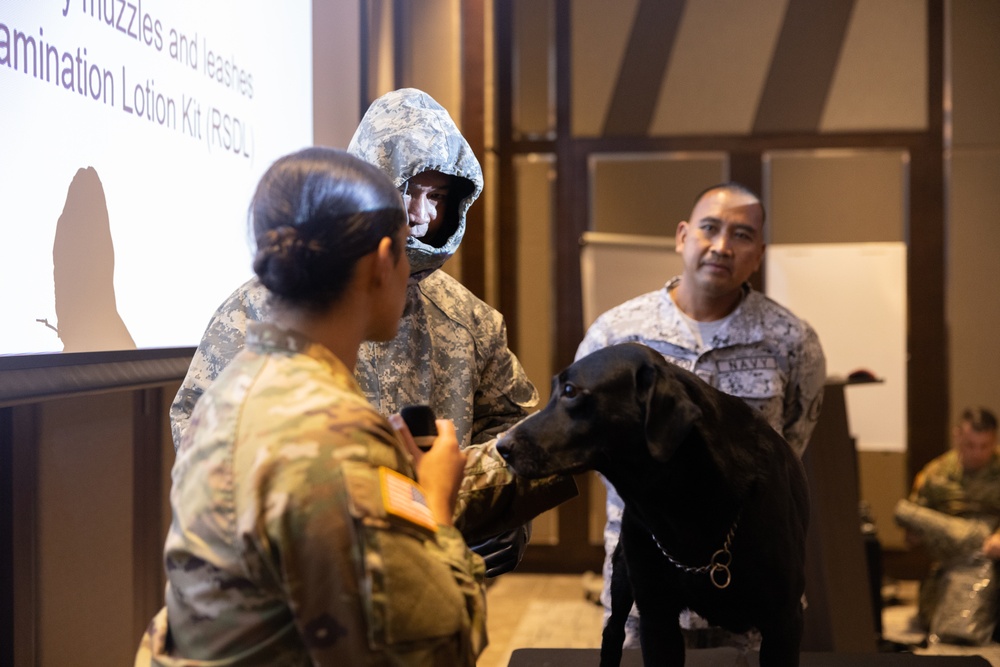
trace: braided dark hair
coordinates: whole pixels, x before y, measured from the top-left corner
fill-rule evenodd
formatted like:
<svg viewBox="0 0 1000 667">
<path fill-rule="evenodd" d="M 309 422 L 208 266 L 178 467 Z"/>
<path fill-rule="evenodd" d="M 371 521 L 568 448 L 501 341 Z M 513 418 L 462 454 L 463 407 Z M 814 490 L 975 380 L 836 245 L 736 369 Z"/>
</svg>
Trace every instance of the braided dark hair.
<svg viewBox="0 0 1000 667">
<path fill-rule="evenodd" d="M 260 181 L 250 206 L 250 219 L 256 245 L 253 269 L 272 296 L 289 305 L 311 309 L 323 309 L 336 302 L 342 295 L 351 279 L 357 261 L 377 248 L 382 238 L 391 237 L 398 257 L 404 244 L 394 242 L 407 220 L 399 193 L 386 176 L 373 166 L 340 150 L 316 147 L 302 150 L 279 159 L 269 168 Z"/>
</svg>

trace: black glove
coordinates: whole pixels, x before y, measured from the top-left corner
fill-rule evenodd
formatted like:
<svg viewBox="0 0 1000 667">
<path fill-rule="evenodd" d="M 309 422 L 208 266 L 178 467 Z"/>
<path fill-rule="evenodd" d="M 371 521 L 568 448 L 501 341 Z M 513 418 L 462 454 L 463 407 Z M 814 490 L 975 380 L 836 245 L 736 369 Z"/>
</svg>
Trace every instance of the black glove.
<svg viewBox="0 0 1000 667">
<path fill-rule="evenodd" d="M 528 523 L 474 545 L 470 545 L 471 550 L 478 554 L 484 559 L 486 567 L 486 577 L 492 578 L 511 571 L 520 563 L 531 536 L 531 522 Z"/>
</svg>

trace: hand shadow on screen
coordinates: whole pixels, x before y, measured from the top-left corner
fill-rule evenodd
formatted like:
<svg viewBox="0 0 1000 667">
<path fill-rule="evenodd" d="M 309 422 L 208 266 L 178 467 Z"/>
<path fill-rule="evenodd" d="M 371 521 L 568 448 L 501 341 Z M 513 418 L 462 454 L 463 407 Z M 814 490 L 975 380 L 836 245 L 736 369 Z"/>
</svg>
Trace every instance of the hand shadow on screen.
<svg viewBox="0 0 1000 667">
<path fill-rule="evenodd" d="M 136 345 L 117 309 L 114 287 L 114 253 L 108 210 L 102 183 L 95 168 L 78 169 L 69 187 L 64 208 L 57 222 L 53 247 L 55 309 L 58 322 L 58 333 L 66 352 L 135 349 Z"/>
</svg>

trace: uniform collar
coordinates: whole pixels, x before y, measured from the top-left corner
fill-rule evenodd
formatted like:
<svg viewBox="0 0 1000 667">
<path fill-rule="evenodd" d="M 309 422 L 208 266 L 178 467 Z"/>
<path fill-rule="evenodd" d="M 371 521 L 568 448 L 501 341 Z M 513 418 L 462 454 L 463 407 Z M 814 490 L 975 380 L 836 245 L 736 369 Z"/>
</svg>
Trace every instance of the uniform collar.
<svg viewBox="0 0 1000 667">
<path fill-rule="evenodd" d="M 729 346 L 755 344 L 765 340 L 763 317 L 764 297 L 753 289 L 749 283 L 744 283 L 741 288 L 743 292 L 743 299 L 710 341 L 705 341 L 704 351 Z M 669 292 L 681 282 L 681 276 L 674 276 L 661 290 L 664 309 L 669 316 L 664 318 L 664 330 L 661 334 L 662 338 L 672 344 L 689 349 L 695 349 L 697 344 L 684 319 L 684 315 L 672 298 Z"/>
<path fill-rule="evenodd" d="M 353 375 L 336 355 L 325 346 L 312 340 L 300 332 L 283 328 L 271 322 L 248 322 L 246 334 L 246 347 L 261 354 L 280 353 L 306 355 L 326 366 L 335 374 L 344 374 L 353 379 Z"/>
</svg>

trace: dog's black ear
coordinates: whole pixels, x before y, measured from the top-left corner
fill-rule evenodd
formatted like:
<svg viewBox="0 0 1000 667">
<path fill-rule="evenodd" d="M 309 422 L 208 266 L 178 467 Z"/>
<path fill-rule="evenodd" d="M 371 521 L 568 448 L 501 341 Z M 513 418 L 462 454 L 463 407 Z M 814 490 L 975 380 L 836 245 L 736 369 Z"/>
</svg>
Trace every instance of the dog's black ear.
<svg viewBox="0 0 1000 667">
<path fill-rule="evenodd" d="M 664 462 L 669 460 L 678 446 L 689 436 L 702 416 L 702 411 L 689 397 L 683 385 L 654 364 L 648 363 L 642 365 L 637 374 L 637 388 L 640 401 L 645 394 L 645 433 L 649 450 L 654 459 Z"/>
</svg>

